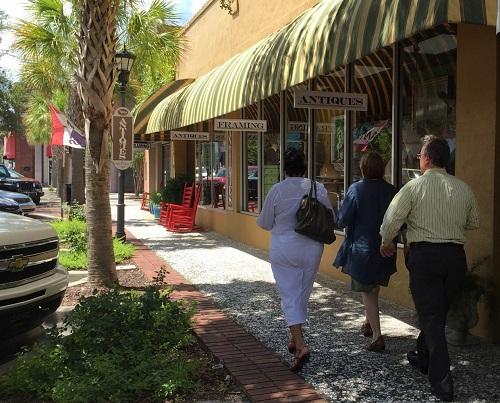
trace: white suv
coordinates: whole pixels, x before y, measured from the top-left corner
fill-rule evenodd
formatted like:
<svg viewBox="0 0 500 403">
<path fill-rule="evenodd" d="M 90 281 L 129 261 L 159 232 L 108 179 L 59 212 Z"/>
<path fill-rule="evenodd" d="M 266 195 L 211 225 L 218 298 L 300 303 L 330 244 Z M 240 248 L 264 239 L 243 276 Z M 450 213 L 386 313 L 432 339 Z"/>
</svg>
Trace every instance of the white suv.
<svg viewBox="0 0 500 403">
<path fill-rule="evenodd" d="M 8 338 L 39 326 L 47 316 L 54 312 L 60 305 L 68 284 L 68 275 L 66 270 L 58 266 L 57 262 L 59 246 L 58 236 L 49 224 L 29 218 L 0 212 L 0 340 Z"/>
</svg>

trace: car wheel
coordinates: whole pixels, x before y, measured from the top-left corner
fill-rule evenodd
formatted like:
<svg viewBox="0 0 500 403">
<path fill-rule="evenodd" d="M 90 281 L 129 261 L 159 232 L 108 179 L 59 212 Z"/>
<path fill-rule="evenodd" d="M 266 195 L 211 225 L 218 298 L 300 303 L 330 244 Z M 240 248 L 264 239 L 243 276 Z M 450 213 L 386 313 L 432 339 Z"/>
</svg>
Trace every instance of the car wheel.
<svg viewBox="0 0 500 403">
<path fill-rule="evenodd" d="M 40 197 L 36 197 L 32 199 L 35 204 L 38 205 L 40 204 Z"/>
</svg>

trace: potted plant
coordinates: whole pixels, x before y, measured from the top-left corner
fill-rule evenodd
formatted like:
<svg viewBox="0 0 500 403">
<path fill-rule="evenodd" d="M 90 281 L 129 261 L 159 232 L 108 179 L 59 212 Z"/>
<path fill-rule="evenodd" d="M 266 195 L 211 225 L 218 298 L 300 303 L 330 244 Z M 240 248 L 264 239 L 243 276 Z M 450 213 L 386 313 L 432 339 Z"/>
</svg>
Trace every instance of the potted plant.
<svg viewBox="0 0 500 403">
<path fill-rule="evenodd" d="M 150 196 L 150 202 L 152 206 L 153 214 L 155 218 L 160 218 L 160 203 L 162 200 L 161 193 L 159 192 L 155 192 L 157 193 L 151 193 Z"/>
<path fill-rule="evenodd" d="M 480 269 L 489 258 L 486 257 L 473 264 L 466 273 L 462 287 L 458 295 L 454 299 L 447 314 L 447 327 L 446 336 L 449 344 L 460 346 L 475 344 L 478 342 L 476 338 L 470 334 L 470 330 L 476 326 L 479 320 L 478 307 L 478 303 L 483 296 L 489 304 L 493 304 L 493 295 L 492 290 L 494 286 L 490 279 L 479 275 Z"/>
<path fill-rule="evenodd" d="M 178 177 L 172 178 L 167 181 L 164 188 L 161 191 L 161 201 L 169 203 L 180 204 L 182 196 L 184 185 L 186 181 L 186 177 L 179 176 Z"/>
</svg>

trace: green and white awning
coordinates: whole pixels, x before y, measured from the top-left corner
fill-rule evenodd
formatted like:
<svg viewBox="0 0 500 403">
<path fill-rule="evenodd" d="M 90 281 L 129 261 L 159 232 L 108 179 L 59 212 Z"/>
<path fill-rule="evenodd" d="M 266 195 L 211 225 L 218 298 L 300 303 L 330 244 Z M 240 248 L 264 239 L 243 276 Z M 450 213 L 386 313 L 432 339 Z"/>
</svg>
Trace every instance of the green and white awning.
<svg viewBox="0 0 500 403">
<path fill-rule="evenodd" d="M 278 31 L 199 78 L 193 83 L 161 101 L 151 115 L 146 132 L 158 132 L 186 126 L 220 116 L 242 108 L 314 77 L 330 73 L 336 68 L 356 60 L 377 50 L 440 24 L 461 22 L 492 25 L 496 23 L 496 0 L 324 0 Z"/>
<path fill-rule="evenodd" d="M 160 102 L 177 91 L 194 81 L 194 79 L 181 79 L 172 81 L 164 85 L 135 108 L 134 115 L 134 134 L 139 135 L 145 135 L 147 126 L 150 117 L 153 111 Z"/>
</svg>

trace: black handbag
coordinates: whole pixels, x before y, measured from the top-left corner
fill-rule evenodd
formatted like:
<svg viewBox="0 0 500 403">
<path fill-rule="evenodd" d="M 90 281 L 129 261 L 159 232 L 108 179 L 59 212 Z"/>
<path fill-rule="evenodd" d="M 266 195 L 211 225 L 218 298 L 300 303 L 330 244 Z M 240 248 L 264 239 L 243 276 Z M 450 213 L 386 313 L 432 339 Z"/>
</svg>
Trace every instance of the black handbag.
<svg viewBox="0 0 500 403">
<path fill-rule="evenodd" d="M 334 231 L 335 223 L 335 219 L 333 211 L 325 206 L 317 199 L 316 183 L 313 179 L 309 193 L 303 197 L 296 215 L 297 219 L 297 224 L 295 228 L 295 231 L 316 241 L 327 244 L 333 243 L 336 239 Z"/>
</svg>

